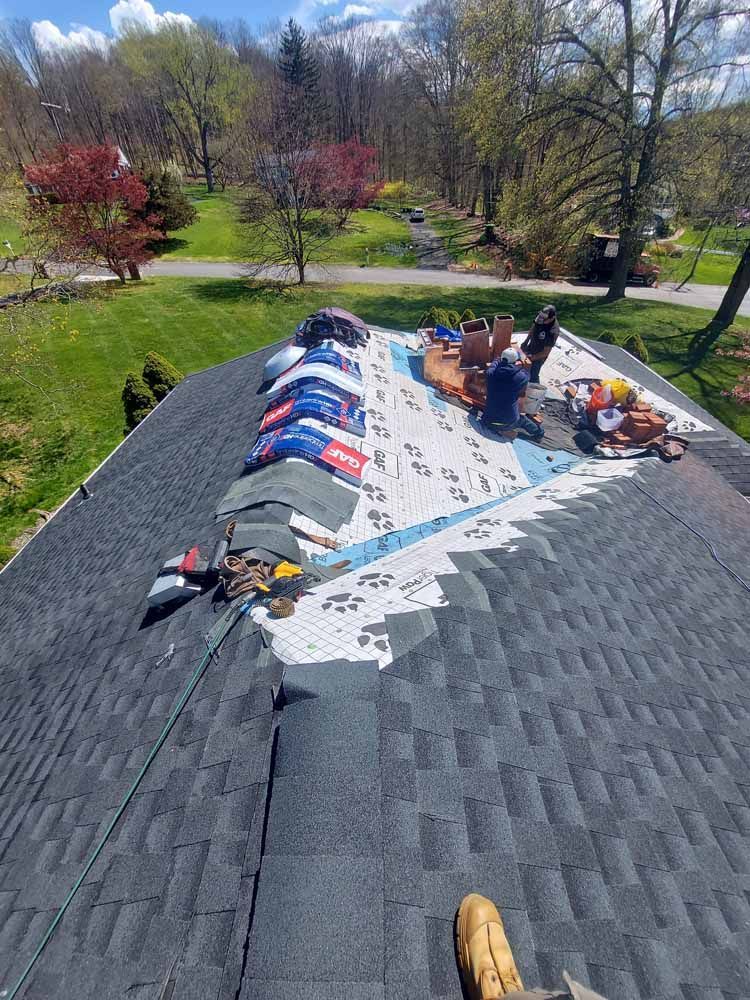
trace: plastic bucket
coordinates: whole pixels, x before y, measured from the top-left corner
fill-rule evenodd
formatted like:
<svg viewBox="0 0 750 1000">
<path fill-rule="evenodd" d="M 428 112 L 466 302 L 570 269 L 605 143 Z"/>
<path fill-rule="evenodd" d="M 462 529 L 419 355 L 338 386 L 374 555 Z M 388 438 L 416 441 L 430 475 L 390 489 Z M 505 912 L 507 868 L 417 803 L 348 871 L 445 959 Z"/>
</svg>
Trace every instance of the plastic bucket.
<svg viewBox="0 0 750 1000">
<path fill-rule="evenodd" d="M 524 411 L 528 416 L 537 413 L 545 397 L 547 389 L 545 385 L 538 383 L 529 383 L 526 390 L 525 403 Z"/>
<path fill-rule="evenodd" d="M 623 422 L 625 414 L 620 410 L 613 408 L 609 408 L 598 411 L 596 420 L 599 430 L 605 433 L 616 431 Z"/>
</svg>

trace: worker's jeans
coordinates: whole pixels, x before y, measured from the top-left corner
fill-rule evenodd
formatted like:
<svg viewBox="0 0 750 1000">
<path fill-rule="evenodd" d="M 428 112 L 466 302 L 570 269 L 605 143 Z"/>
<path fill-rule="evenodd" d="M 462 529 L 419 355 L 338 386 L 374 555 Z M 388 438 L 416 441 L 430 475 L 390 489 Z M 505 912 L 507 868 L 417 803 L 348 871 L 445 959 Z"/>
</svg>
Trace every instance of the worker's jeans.
<svg viewBox="0 0 750 1000">
<path fill-rule="evenodd" d="M 532 362 L 529 371 L 529 379 L 531 383 L 539 383 L 541 370 L 545 359 L 539 359 Z"/>
<path fill-rule="evenodd" d="M 517 421 L 508 424 L 494 423 L 489 422 L 483 425 L 490 430 L 501 435 L 510 431 L 519 430 L 524 432 L 534 439 L 541 439 L 544 434 L 544 430 L 529 417 L 522 413 L 520 413 Z"/>
</svg>

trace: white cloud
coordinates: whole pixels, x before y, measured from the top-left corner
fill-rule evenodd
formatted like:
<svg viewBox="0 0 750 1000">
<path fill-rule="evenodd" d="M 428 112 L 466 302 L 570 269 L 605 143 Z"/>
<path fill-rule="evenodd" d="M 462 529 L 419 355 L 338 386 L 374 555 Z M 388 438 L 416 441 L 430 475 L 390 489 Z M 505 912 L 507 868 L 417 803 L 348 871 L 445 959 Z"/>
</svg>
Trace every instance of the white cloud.
<svg viewBox="0 0 750 1000">
<path fill-rule="evenodd" d="M 321 8 L 337 5 L 340 0 L 299 0 L 297 5 L 291 16 L 299 23 L 306 27 L 311 24 L 324 14 Z"/>
<path fill-rule="evenodd" d="M 362 17 L 372 16 L 376 12 L 374 8 L 366 5 L 354 3 L 348 3 L 345 7 L 342 13 L 342 18 L 347 19 L 345 18 L 356 16 L 364 16 Z"/>
<path fill-rule="evenodd" d="M 397 33 L 400 31 L 403 26 L 404 22 L 396 19 L 378 19 L 368 22 L 375 30 L 382 34 Z"/>
<path fill-rule="evenodd" d="M 189 15 L 167 11 L 162 14 L 157 13 L 153 5 L 147 0 L 120 0 L 109 9 L 109 19 L 114 34 L 119 35 L 128 23 L 134 23 L 151 30 L 156 30 L 169 24 L 191 25 L 193 21 Z M 70 31 L 66 33 L 48 19 L 32 23 L 32 32 L 37 43 L 41 48 L 49 50 L 77 47 L 106 50 L 112 42 L 112 38 L 102 32 L 84 25 L 73 25 Z M 335 2 L 335 0 L 325 0 L 325 2 Z"/>
<path fill-rule="evenodd" d="M 52 22 L 47 19 L 32 23 L 32 32 L 35 40 L 39 47 L 48 50 L 81 47 L 104 50 L 111 44 L 111 40 L 104 33 L 83 25 L 74 25 L 67 34 L 63 32 Z"/>
<path fill-rule="evenodd" d="M 119 0 L 116 4 L 109 9 L 109 17 L 112 28 L 115 34 L 119 34 L 128 23 L 134 23 L 152 30 L 156 30 L 168 24 L 176 24 L 189 25 L 193 23 L 192 18 L 183 13 L 175 13 L 168 11 L 163 14 L 158 14 L 149 0 Z"/>
</svg>

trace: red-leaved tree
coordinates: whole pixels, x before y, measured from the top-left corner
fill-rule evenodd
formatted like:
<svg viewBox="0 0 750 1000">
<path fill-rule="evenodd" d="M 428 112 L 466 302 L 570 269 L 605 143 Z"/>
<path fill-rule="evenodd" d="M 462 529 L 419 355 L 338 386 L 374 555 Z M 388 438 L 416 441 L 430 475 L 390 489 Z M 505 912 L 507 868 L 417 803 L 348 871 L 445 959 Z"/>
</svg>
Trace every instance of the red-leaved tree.
<svg viewBox="0 0 750 1000">
<path fill-rule="evenodd" d="M 152 258 L 146 244 L 160 238 L 158 217 L 139 218 L 136 213 L 143 208 L 148 196 L 148 189 L 121 159 L 118 149 L 112 146 L 82 146 L 60 145 L 44 160 L 26 167 L 24 177 L 33 190 L 27 200 L 27 227 L 33 231 L 44 230 L 55 242 L 55 258 L 62 263 L 86 261 L 108 267 L 124 284 L 126 268 L 134 279 L 140 278 L 139 265 Z"/>
<path fill-rule="evenodd" d="M 329 209 L 336 219 L 339 228 L 344 225 L 353 211 L 367 207 L 379 193 L 383 185 L 373 181 L 377 166 L 377 151 L 374 147 L 363 145 L 355 138 L 339 144 L 322 144 L 315 147 L 310 167 L 315 171 L 320 207 Z"/>
<path fill-rule="evenodd" d="M 285 280 L 295 272 L 300 284 L 304 284 L 307 266 L 312 263 L 325 263 L 332 257 L 329 247 L 353 211 L 370 203 L 379 188 L 373 184 L 376 150 L 355 142 L 310 145 L 304 118 L 294 112 L 278 97 L 269 99 L 265 115 L 258 116 L 246 133 L 246 145 L 243 155 L 248 171 L 240 215 L 246 237 L 244 253 L 251 276 Z"/>
</svg>

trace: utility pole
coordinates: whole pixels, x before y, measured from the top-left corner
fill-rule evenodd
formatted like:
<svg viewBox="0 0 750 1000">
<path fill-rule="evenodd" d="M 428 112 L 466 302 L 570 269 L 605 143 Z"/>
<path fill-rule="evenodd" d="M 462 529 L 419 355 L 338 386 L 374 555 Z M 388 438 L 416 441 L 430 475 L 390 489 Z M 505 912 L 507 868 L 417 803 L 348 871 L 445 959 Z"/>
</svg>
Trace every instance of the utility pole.
<svg viewBox="0 0 750 1000">
<path fill-rule="evenodd" d="M 48 109 L 57 132 L 60 143 L 64 142 L 63 134 L 55 114 L 55 110 L 70 110 L 57 104 L 41 101 L 40 105 Z"/>
</svg>

